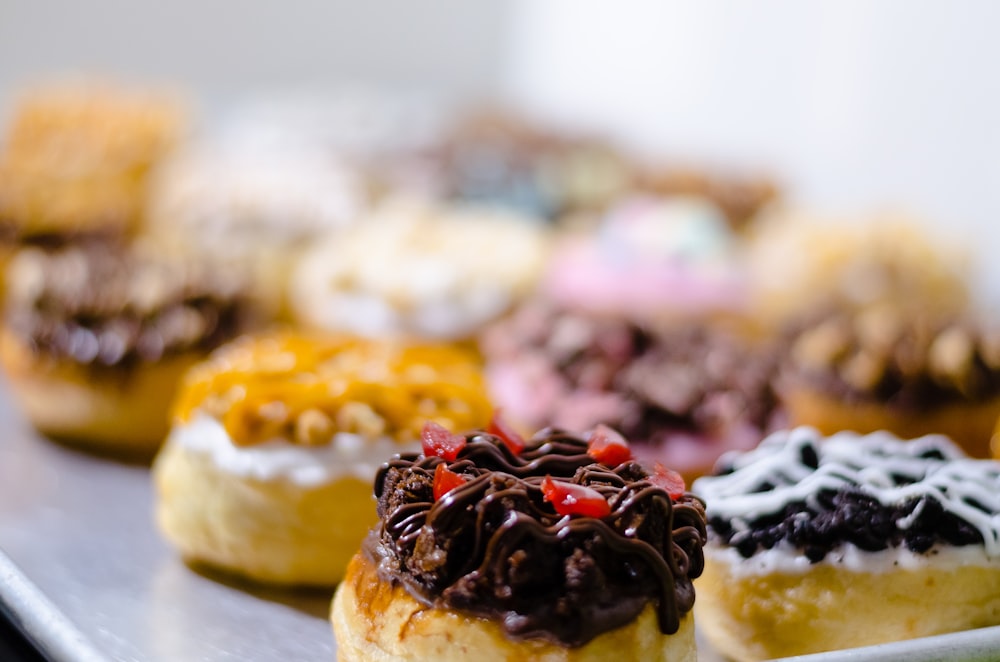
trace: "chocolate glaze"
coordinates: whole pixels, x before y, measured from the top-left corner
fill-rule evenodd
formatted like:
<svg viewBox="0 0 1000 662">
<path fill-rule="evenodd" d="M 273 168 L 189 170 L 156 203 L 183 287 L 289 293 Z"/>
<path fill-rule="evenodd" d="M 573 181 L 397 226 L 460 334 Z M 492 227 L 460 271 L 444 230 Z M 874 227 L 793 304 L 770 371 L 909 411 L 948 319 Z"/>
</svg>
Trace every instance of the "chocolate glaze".
<svg viewBox="0 0 1000 662">
<path fill-rule="evenodd" d="M 496 437 L 479 431 L 467 435 L 467 444 L 447 467 L 468 480 L 434 503 L 433 472 L 444 459 L 414 454 L 398 456 L 381 467 L 374 486 L 381 522 L 364 547 L 377 563 L 382 580 L 400 583 L 415 599 L 430 606 L 458 610 L 495 619 L 512 638 L 539 638 L 575 648 L 601 634 L 630 622 L 650 603 L 656 608 L 662 633 L 676 633 L 681 617 L 693 607 L 694 593 L 691 581 L 702 573 L 705 536 L 704 504 L 688 493 L 675 500 L 648 479 L 650 474 L 634 461 L 612 468 L 593 462 L 584 440 L 557 430 L 544 430 L 534 437 L 520 456 L 513 455 Z M 608 499 L 612 513 L 604 518 L 558 515 L 542 497 L 541 483 L 546 476 L 592 487 Z"/>
<path fill-rule="evenodd" d="M 196 264 L 174 263 L 151 256 L 141 256 L 122 244 L 93 241 L 53 250 L 29 249 L 18 255 L 10 272 L 6 318 L 7 328 L 36 352 L 97 369 L 126 370 L 133 366 L 189 350 L 207 351 L 238 335 L 251 321 L 249 306 L 237 283 Z"/>
</svg>

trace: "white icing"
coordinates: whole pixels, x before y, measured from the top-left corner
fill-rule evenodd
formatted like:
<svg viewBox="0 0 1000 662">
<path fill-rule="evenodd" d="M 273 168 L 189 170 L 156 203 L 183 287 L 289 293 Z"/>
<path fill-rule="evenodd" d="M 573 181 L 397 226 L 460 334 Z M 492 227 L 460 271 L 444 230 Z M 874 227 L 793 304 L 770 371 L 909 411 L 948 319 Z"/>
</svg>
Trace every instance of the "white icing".
<svg viewBox="0 0 1000 662">
<path fill-rule="evenodd" d="M 370 439 L 353 433 L 337 432 L 329 444 L 318 446 L 306 446 L 279 439 L 244 447 L 235 445 L 223 426 L 217 419 L 205 414 L 195 414 L 189 422 L 174 426 L 167 442 L 209 455 L 220 470 L 237 475 L 266 481 L 287 480 L 303 486 L 316 486 L 332 482 L 346 476 L 351 476 L 367 482 L 372 481 L 379 467 L 396 453 L 418 450 L 418 445 L 401 444 L 388 437 Z"/>
<path fill-rule="evenodd" d="M 829 566 L 857 573 L 882 574 L 896 570 L 920 570 L 932 566 L 945 570 L 969 566 L 1000 566 L 1000 558 L 988 556 L 983 547 L 971 545 L 958 547 L 938 545 L 921 554 L 899 547 L 873 552 L 866 551 L 849 544 L 839 546 L 830 551 L 822 560 L 814 564 L 798 550 L 783 541 L 773 549 L 757 551 L 751 558 L 744 558 L 735 547 L 720 547 L 714 544 L 706 545 L 705 554 L 724 564 L 735 577 L 760 576 L 774 573 L 791 574 L 803 574 L 816 567 Z"/>
<path fill-rule="evenodd" d="M 736 531 L 749 529 L 749 523 L 763 516 L 778 513 L 793 502 L 811 503 L 820 491 L 855 486 L 887 507 L 920 496 L 935 499 L 943 508 L 976 528 L 983 537 L 986 554 L 991 558 L 1000 558 L 1000 462 L 969 459 L 946 437 L 931 435 L 905 442 L 884 431 L 863 436 L 847 431 L 823 439 L 815 429 L 802 427 L 772 434 L 755 449 L 746 453 L 724 456 L 722 461 L 732 466 L 733 472 L 726 475 L 700 478 L 691 489 L 706 501 L 708 516 L 728 519 Z M 803 462 L 803 449 L 813 448 L 820 461 L 815 470 Z M 915 520 L 914 514 L 895 522 L 903 530 Z M 945 459 L 920 457 L 924 452 L 937 450 Z"/>
<path fill-rule="evenodd" d="M 379 337 L 402 335 L 446 339 L 466 337 L 510 307 L 517 300 L 532 289 L 543 264 L 547 243 L 545 230 L 526 219 L 486 208 L 427 208 L 422 205 L 396 202 L 349 232 L 313 246 L 299 261 L 292 279 L 291 298 L 296 315 L 313 327 Z"/>
</svg>

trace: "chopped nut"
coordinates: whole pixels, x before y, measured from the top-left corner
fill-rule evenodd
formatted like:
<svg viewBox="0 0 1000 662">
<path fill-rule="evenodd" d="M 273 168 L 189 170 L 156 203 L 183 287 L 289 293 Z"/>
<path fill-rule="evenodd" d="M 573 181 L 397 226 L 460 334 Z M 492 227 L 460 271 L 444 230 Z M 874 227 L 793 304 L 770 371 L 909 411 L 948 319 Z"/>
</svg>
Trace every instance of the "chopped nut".
<svg viewBox="0 0 1000 662">
<path fill-rule="evenodd" d="M 380 416 L 367 404 L 360 402 L 348 402 L 340 408 L 336 415 L 337 426 L 341 431 L 358 433 L 370 437 L 380 436 L 384 433 L 386 426 L 385 420 Z"/>
<path fill-rule="evenodd" d="M 861 346 L 867 349 L 878 350 L 889 350 L 896 344 L 902 333 L 903 323 L 899 310 L 892 306 L 882 305 L 884 306 L 873 306 L 863 311 L 856 317 L 854 325 L 858 340 Z"/>
<path fill-rule="evenodd" d="M 860 391 L 867 391 L 872 389 L 879 383 L 885 372 L 885 358 L 862 351 L 856 354 L 844 363 L 840 371 L 842 379 L 852 387 Z"/>
<path fill-rule="evenodd" d="M 953 382 L 961 391 L 968 380 L 971 370 L 971 364 L 974 357 L 974 346 L 968 332 L 958 327 L 953 326 L 940 333 L 930 346 L 929 357 L 929 366 L 932 374 L 937 378 Z"/>
<path fill-rule="evenodd" d="M 295 421 L 294 438 L 297 443 L 309 446 L 318 446 L 329 442 L 334 434 L 334 423 L 330 417 L 321 410 L 314 408 L 309 408 L 302 412 Z"/>
<path fill-rule="evenodd" d="M 830 367 L 839 361 L 848 350 L 850 338 L 848 328 L 839 320 L 829 320 L 802 334 L 795 343 L 792 350 L 795 360 L 807 368 L 818 369 Z"/>
<path fill-rule="evenodd" d="M 980 339 L 980 352 L 985 363 L 993 370 L 1000 370 L 1000 333 L 995 331 L 991 332 L 984 332 Z"/>
</svg>

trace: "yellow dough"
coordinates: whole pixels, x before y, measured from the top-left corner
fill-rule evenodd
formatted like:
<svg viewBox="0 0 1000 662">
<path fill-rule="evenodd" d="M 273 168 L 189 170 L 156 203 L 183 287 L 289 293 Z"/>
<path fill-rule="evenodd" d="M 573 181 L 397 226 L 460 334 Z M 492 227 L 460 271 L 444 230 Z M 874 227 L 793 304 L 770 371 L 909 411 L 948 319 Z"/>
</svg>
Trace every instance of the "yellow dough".
<svg viewBox="0 0 1000 662">
<path fill-rule="evenodd" d="M 777 572 L 762 574 L 734 573 L 726 560 L 706 551 L 706 569 L 697 582 L 696 619 L 705 638 L 718 652 L 739 662 L 747 662 L 863 646 L 1000 624 L 1000 563 L 992 566 L 953 564 L 947 567 L 898 568 L 882 573 L 854 571 L 828 564 L 819 564 L 801 573 Z"/>
<path fill-rule="evenodd" d="M 429 608 L 417 601 L 402 586 L 394 586 L 378 578 L 373 562 L 360 552 L 351 561 L 344 582 L 340 585 L 333 601 L 331 619 L 338 644 L 338 658 L 341 662 L 427 660 L 446 662 L 450 660 L 504 661 L 581 662 L 592 660 L 639 660 L 653 662 L 695 662 L 697 658 L 692 614 L 681 617 L 679 630 L 673 635 L 661 634 L 654 609 L 650 604 L 632 623 L 600 635 L 580 648 L 568 648 L 539 640 L 515 641 L 507 637 L 498 624 L 485 618 L 461 614 L 455 611 Z"/>
<path fill-rule="evenodd" d="M 154 464 L 153 473 L 159 497 L 156 508 L 156 518 L 161 530 L 186 559 L 221 567 L 259 582 L 281 584 L 331 586 L 341 580 L 345 568 L 358 543 L 377 519 L 371 485 L 357 478 L 346 476 L 320 486 L 303 486 L 287 480 L 262 480 L 230 473 L 217 467 L 210 454 L 168 442 Z"/>
<path fill-rule="evenodd" d="M 11 333 L 4 332 L 0 337 L 0 356 L 13 396 L 34 427 L 44 434 L 87 448 L 149 459 L 161 445 L 169 427 L 169 407 L 185 371 L 203 357 L 194 352 L 183 353 L 154 363 L 142 363 L 118 378 L 100 379 L 89 373 L 86 368 L 71 361 L 36 355 L 26 344 Z"/>
<path fill-rule="evenodd" d="M 965 402 L 938 406 L 918 412 L 912 411 L 898 412 L 880 403 L 849 403 L 822 394 L 803 386 L 785 389 L 782 398 L 788 412 L 790 426 L 807 425 L 817 428 L 821 433 L 832 434 L 846 429 L 866 434 L 886 429 L 903 438 L 914 438 L 927 434 L 943 434 L 957 443 L 972 457 L 991 458 L 990 440 L 1000 411 L 1000 396 L 978 403 Z"/>
</svg>

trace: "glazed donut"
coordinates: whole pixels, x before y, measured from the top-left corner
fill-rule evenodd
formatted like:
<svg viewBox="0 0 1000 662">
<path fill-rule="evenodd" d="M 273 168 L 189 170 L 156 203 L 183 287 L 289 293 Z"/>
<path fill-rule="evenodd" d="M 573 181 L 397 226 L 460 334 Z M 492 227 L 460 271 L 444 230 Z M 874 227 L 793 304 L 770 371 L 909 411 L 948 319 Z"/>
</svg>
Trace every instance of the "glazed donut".
<svg viewBox="0 0 1000 662">
<path fill-rule="evenodd" d="M 698 584 L 697 620 L 707 641 L 719 652 L 738 661 L 761 660 L 874 644 L 1000 624 L 1000 462 L 970 459 L 944 436 L 928 436 L 905 442 L 883 431 L 865 436 L 841 432 L 825 439 L 811 427 L 771 434 L 756 450 L 723 456 L 714 475 L 697 480 L 691 489 L 707 503 L 709 541 L 705 549 L 706 568 Z"/>
<path fill-rule="evenodd" d="M 35 427 L 44 434 L 90 448 L 149 459 L 163 441 L 169 425 L 168 407 L 186 369 L 206 356 L 213 349 L 247 329 L 254 317 L 238 282 L 201 264 L 167 260 L 138 247 L 86 243 L 49 253 L 33 248 L 19 252 L 8 269 L 9 292 L 0 346 L 0 358 L 15 400 Z"/>
<path fill-rule="evenodd" d="M 350 660 L 499 659 L 594 660 L 611 658 L 631 660 L 696 660 L 691 609 L 695 596 L 691 581 L 701 573 L 705 531 L 703 503 L 685 492 L 683 479 L 660 466 L 651 474 L 632 458 L 626 441 L 603 425 L 584 438 L 553 430 L 542 431 L 526 443 L 502 423 L 493 434 L 481 431 L 458 436 L 430 423 L 423 431 L 423 453 L 397 456 L 381 467 L 374 484 L 380 522 L 364 542 L 334 598 L 331 615 L 341 660 Z"/>
<path fill-rule="evenodd" d="M 172 431 L 153 468 L 157 496 L 156 517 L 162 532 L 186 560 L 271 584 L 331 586 L 341 579 L 348 561 L 377 517 L 369 488 L 377 469 L 388 456 L 416 445 L 422 422 L 428 418 L 450 425 L 484 425 L 491 411 L 476 358 L 469 352 L 448 346 L 373 342 L 346 338 L 318 338 L 287 333 L 243 338 L 217 351 L 210 360 L 192 369 L 176 402 Z"/>
</svg>

